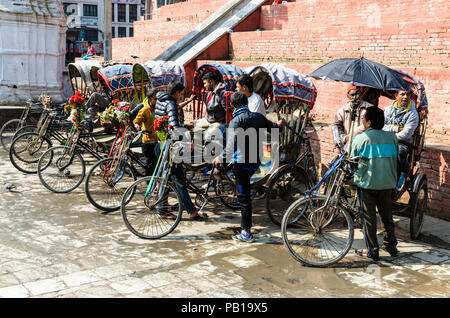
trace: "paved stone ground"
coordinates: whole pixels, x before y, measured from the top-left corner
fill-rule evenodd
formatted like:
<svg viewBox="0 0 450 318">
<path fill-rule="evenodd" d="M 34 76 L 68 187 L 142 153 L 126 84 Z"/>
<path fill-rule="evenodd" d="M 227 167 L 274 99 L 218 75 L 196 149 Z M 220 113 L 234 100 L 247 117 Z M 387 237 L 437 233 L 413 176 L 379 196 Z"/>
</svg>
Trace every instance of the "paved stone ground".
<svg viewBox="0 0 450 318">
<path fill-rule="evenodd" d="M 382 253 L 382 260 L 377 264 L 361 258 L 351 251 L 343 261 L 330 268 L 314 268 L 304 267 L 292 258 L 282 243 L 279 229 L 271 223 L 264 213 L 261 202 L 255 202 L 254 220 L 258 241 L 252 245 L 230 240 L 230 235 L 239 230 L 240 215 L 217 205 L 205 209 L 210 217 L 208 222 L 192 222 L 183 220 L 174 233 L 162 239 L 153 241 L 140 239 L 127 230 L 119 212 L 103 214 L 88 203 L 82 186 L 69 194 L 55 194 L 44 188 L 36 175 L 26 175 L 19 172 L 12 166 L 5 152 L 1 149 L 0 158 L 0 297 L 52 297 L 109 297 L 203 297 L 207 298 L 276 297 L 450 297 L 450 255 L 449 222 L 427 218 L 424 227 L 424 241 L 410 241 L 404 229 L 409 219 L 397 218 L 400 256 L 393 259 Z M 354 248 L 361 247 L 363 243 L 361 233 L 356 230 Z M 13 183 L 16 187 L 12 193 L 2 186 L 7 182 Z"/>
</svg>

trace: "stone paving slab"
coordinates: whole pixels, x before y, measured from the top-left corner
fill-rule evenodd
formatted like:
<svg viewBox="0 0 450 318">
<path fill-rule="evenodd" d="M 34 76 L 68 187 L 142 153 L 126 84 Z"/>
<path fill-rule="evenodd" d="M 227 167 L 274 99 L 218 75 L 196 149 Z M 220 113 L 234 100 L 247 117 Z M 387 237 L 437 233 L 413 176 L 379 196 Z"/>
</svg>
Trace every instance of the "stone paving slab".
<svg viewBox="0 0 450 318">
<path fill-rule="evenodd" d="M 254 222 L 257 241 L 252 245 L 231 240 L 230 236 L 240 229 L 240 214 L 219 205 L 209 205 L 205 211 L 210 217 L 208 222 L 192 222 L 184 219 L 172 234 L 160 240 L 144 240 L 135 236 L 125 227 L 120 212 L 104 214 L 89 204 L 81 187 L 68 194 L 55 194 L 44 188 L 36 175 L 26 175 L 16 171 L 9 162 L 6 153 L 0 154 L 0 297 L 39 298 L 139 298 L 144 297 L 173 298 L 209 298 L 282 297 L 450 297 L 450 258 L 448 222 L 426 217 L 423 231 L 439 238 L 438 243 L 428 240 L 411 241 L 401 223 L 407 223 L 406 218 L 396 217 L 400 256 L 392 259 L 386 252 L 381 252 L 381 261 L 376 263 L 365 260 L 355 254 L 354 249 L 364 247 L 362 232 L 356 229 L 354 246 L 342 261 L 328 268 L 312 268 L 303 266 L 292 258 L 282 243 L 279 228 L 272 224 L 263 211 L 262 202 L 255 202 Z M 9 192 L 1 187 L 6 181 L 15 184 L 17 192 Z"/>
</svg>

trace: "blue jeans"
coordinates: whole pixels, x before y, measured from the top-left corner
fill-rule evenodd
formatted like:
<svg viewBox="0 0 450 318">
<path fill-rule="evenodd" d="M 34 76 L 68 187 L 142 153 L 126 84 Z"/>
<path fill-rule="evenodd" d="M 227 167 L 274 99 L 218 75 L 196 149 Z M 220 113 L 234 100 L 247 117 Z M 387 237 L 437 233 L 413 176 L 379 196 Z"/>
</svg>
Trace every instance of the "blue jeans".
<svg viewBox="0 0 450 318">
<path fill-rule="evenodd" d="M 184 171 L 181 165 L 177 165 L 172 167 L 170 178 L 174 183 L 177 190 L 180 196 L 181 202 L 184 208 L 188 213 L 188 214 L 192 214 L 196 209 L 192 202 L 186 187 L 186 176 Z M 161 145 L 159 142 L 155 147 L 155 154 L 158 159 L 161 151 Z M 162 205 L 167 205 L 167 201 L 161 203 L 158 207 L 158 213 L 162 212 Z"/>
</svg>

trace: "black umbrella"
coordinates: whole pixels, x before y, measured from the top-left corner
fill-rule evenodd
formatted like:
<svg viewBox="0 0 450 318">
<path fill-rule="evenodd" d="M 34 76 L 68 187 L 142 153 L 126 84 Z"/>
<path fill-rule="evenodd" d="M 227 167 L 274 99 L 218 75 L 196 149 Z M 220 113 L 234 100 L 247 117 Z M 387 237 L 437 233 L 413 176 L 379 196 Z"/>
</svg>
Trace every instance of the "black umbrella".
<svg viewBox="0 0 450 318">
<path fill-rule="evenodd" d="M 362 58 L 343 58 L 331 61 L 325 64 L 312 72 L 308 76 L 318 79 L 340 81 L 348 83 L 352 85 L 370 87 L 382 90 L 410 90 L 408 83 L 404 80 L 398 72 L 388 67 L 361 57 Z"/>
</svg>

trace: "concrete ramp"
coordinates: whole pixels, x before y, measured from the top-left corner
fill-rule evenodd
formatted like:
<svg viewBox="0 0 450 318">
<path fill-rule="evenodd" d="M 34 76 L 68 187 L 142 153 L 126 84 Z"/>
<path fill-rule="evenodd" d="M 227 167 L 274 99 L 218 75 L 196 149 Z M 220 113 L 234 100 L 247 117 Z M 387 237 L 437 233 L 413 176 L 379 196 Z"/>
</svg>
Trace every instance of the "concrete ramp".
<svg viewBox="0 0 450 318">
<path fill-rule="evenodd" d="M 182 65 L 186 65 L 188 63 L 217 41 L 239 23 L 259 8 L 267 0 L 230 0 L 222 7 L 204 21 L 194 30 L 190 32 L 184 37 L 158 56 L 155 60 L 171 61 L 175 61 Z"/>
</svg>

